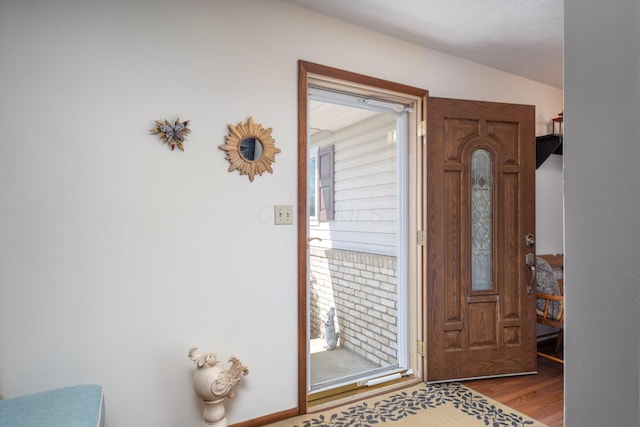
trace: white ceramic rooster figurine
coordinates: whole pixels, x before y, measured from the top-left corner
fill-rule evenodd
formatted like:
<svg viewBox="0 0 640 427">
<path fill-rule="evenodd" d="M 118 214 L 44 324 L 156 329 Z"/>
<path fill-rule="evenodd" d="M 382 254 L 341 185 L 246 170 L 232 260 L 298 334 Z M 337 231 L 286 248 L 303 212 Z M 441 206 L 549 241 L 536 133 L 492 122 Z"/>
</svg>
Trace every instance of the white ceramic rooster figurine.
<svg viewBox="0 0 640 427">
<path fill-rule="evenodd" d="M 239 383 L 241 375 L 247 376 L 249 369 L 233 355 L 228 359 L 231 364 L 230 368 L 226 370 L 218 366 L 218 360 L 215 353 L 197 353 L 197 346 L 189 349 L 188 356 L 195 363 L 196 367 L 193 374 L 193 383 L 195 392 L 204 402 L 205 406 L 203 414 L 203 426 L 227 427 L 227 422 L 224 407 L 222 403 L 225 397 L 231 398 L 234 396 L 233 387 Z"/>
</svg>

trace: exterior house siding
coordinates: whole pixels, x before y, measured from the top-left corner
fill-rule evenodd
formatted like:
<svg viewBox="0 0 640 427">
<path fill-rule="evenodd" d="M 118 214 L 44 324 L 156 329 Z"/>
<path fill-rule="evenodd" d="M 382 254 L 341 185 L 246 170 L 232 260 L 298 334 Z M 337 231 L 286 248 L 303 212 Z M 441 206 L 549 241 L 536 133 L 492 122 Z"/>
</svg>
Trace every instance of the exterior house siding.
<svg viewBox="0 0 640 427">
<path fill-rule="evenodd" d="M 335 221 L 310 221 L 310 237 L 320 237 L 322 241 L 313 243 L 321 247 L 396 256 L 397 234 L 397 163 L 396 144 L 387 142 L 387 134 L 396 128 L 396 118 L 388 114 L 378 114 L 372 118 L 346 128 L 333 132 L 322 132 L 312 139 L 311 147 L 318 147 L 335 144 L 335 196 Z"/>
<path fill-rule="evenodd" d="M 310 310 L 311 338 L 322 338 L 329 308 L 336 308 L 335 324 L 340 336 L 338 345 L 354 352 L 381 366 L 398 364 L 397 341 L 397 281 L 398 197 L 397 144 L 387 139 L 396 128 L 396 116 L 381 113 L 356 124 L 333 132 L 321 132 L 312 137 L 311 148 L 334 145 L 334 221 L 310 221 L 310 237 L 320 237 L 322 241 L 314 240 L 310 252 Z"/>
</svg>

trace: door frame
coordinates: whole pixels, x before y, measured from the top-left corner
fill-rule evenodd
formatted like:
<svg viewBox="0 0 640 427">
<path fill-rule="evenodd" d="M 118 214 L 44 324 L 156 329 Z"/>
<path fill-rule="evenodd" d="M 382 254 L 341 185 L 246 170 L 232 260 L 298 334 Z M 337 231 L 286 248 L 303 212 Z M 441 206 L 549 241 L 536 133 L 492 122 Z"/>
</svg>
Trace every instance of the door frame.
<svg viewBox="0 0 640 427">
<path fill-rule="evenodd" d="M 307 210 L 307 167 L 308 89 L 310 81 L 320 80 L 326 88 L 334 84 L 342 86 L 346 84 L 349 88 L 370 96 L 375 95 L 384 99 L 395 100 L 412 100 L 411 107 L 416 110 L 409 124 L 410 143 L 416 159 L 409 166 L 409 207 L 408 248 L 409 264 L 408 279 L 409 283 L 408 300 L 415 302 L 408 307 L 410 319 L 416 319 L 414 335 L 419 339 L 409 341 L 409 365 L 415 372 L 416 377 L 422 378 L 425 371 L 425 358 L 418 352 L 425 353 L 420 347 L 417 340 L 423 341 L 423 334 L 425 300 L 424 265 L 426 253 L 423 243 L 418 241 L 424 228 L 424 218 L 425 198 L 422 196 L 426 187 L 425 174 L 425 132 L 415 132 L 411 129 L 419 130 L 419 122 L 426 123 L 426 105 L 428 94 L 427 90 L 301 60 L 298 63 L 298 217 L 297 225 L 298 235 L 298 414 L 306 414 L 308 409 L 307 394 L 307 376 L 308 364 L 307 355 L 308 337 L 307 240 L 308 219 Z"/>
</svg>

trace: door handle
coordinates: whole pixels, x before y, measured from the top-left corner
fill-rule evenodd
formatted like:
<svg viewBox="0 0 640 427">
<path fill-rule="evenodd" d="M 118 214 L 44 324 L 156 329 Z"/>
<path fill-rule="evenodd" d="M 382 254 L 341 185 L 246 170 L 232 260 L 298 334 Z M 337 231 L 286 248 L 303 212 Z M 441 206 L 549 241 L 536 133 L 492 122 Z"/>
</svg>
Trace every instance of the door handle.
<svg viewBox="0 0 640 427">
<path fill-rule="evenodd" d="M 311 237 L 307 239 L 307 242 L 310 242 L 314 240 L 322 241 L 322 239 L 318 237 Z"/>
<path fill-rule="evenodd" d="M 531 295 L 533 291 L 533 287 L 535 283 L 536 279 L 535 255 L 530 252 L 525 255 L 525 263 L 531 271 L 531 276 L 527 286 L 527 295 Z"/>
</svg>

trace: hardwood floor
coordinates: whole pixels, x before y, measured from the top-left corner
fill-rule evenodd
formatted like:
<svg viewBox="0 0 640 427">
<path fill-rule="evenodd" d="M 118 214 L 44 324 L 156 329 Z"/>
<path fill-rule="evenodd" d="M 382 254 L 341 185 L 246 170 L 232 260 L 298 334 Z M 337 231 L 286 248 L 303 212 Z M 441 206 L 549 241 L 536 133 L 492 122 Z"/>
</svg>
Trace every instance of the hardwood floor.
<svg viewBox="0 0 640 427">
<path fill-rule="evenodd" d="M 462 382 L 466 386 L 539 421 L 551 427 L 563 427 L 564 395 L 564 384 L 563 365 L 545 358 L 538 357 L 538 374 L 503 378 L 477 380 Z"/>
</svg>

